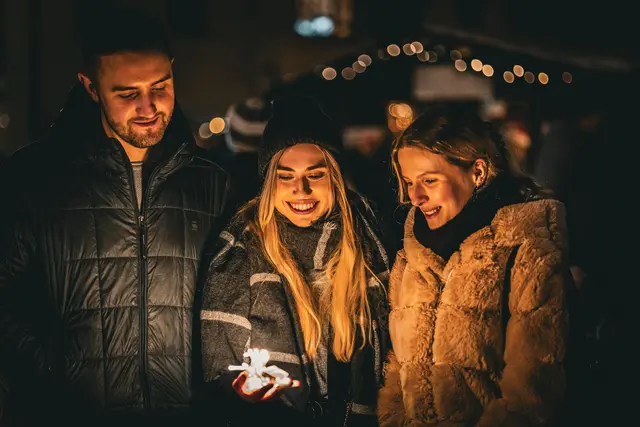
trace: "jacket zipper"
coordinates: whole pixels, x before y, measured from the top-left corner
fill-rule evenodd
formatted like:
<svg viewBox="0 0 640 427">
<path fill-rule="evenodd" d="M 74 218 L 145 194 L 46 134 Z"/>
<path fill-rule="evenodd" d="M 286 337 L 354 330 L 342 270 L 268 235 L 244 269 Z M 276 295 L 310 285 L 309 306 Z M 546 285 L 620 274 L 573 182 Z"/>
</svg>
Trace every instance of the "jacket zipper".
<svg viewBox="0 0 640 427">
<path fill-rule="evenodd" d="M 140 235 L 140 247 L 141 262 L 138 264 L 142 266 L 141 276 L 140 303 L 140 325 L 141 329 L 140 352 L 141 378 L 143 397 L 143 408 L 147 410 L 151 409 L 150 390 L 148 375 L 148 275 L 147 252 L 147 230 L 144 213 L 152 182 L 154 182 L 158 172 L 175 159 L 187 144 L 182 144 L 175 154 L 165 161 L 157 165 L 151 173 L 146 188 L 143 189 L 138 220 Z"/>
<path fill-rule="evenodd" d="M 144 192 L 139 206 L 138 206 L 133 169 L 125 154 L 124 153 L 127 164 L 127 169 L 137 226 L 136 229 L 136 235 L 138 259 L 138 285 L 139 289 L 138 296 L 139 320 L 139 347 L 140 379 L 142 395 L 142 401 L 143 409 L 149 410 L 150 394 L 147 367 L 148 363 L 147 344 L 147 323 L 148 319 L 147 296 L 147 269 L 146 232 L 144 212 Z"/>
<path fill-rule="evenodd" d="M 139 284 L 139 298 L 138 305 L 139 309 L 140 349 L 139 353 L 141 390 L 143 399 L 143 410 L 151 410 L 150 389 L 148 374 L 148 284 L 147 245 L 145 209 L 146 201 L 148 197 L 149 189 L 157 174 L 157 171 L 162 169 L 174 159 L 183 149 L 186 144 L 182 145 L 171 158 L 155 167 L 150 176 L 146 186 L 143 190 L 139 208 L 138 206 L 132 166 L 123 148 L 118 144 L 125 161 L 130 182 L 131 195 L 137 220 L 137 224 L 136 231 L 138 246 Z"/>
<path fill-rule="evenodd" d="M 139 267 L 140 287 L 139 291 L 140 329 L 140 364 L 141 386 L 143 397 L 143 409 L 149 409 L 150 405 L 150 391 L 148 377 L 148 330 L 147 326 L 148 322 L 148 288 L 147 265 L 146 230 L 145 217 L 141 212 L 138 216 L 139 258 Z"/>
</svg>

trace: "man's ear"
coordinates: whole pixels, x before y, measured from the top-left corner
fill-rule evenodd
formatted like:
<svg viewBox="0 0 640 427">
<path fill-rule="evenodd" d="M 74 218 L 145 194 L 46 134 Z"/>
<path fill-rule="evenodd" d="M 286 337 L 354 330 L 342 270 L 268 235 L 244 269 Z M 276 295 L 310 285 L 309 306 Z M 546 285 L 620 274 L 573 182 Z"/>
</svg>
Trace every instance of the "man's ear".
<svg viewBox="0 0 640 427">
<path fill-rule="evenodd" d="M 86 91 L 90 96 L 93 100 L 94 102 L 98 102 L 99 98 L 95 87 L 91 79 L 86 75 L 82 73 L 78 73 L 78 78 L 79 82 L 83 85 Z"/>
</svg>

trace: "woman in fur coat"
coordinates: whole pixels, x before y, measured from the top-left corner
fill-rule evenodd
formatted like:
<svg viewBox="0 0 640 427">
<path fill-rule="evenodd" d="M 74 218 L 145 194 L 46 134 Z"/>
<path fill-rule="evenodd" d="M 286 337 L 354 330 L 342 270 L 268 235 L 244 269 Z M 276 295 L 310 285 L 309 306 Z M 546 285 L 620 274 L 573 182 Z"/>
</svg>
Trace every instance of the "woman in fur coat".
<svg viewBox="0 0 640 427">
<path fill-rule="evenodd" d="M 502 140 L 491 132 L 490 127 L 475 116 L 449 108 L 425 114 L 417 119 L 393 145 L 392 161 L 400 186 L 401 201 L 413 205 L 405 223 L 404 249 L 399 252 L 390 279 L 390 331 L 393 350 L 386 365 L 384 386 L 379 395 L 380 426 L 469 426 L 484 427 L 549 425 L 563 397 L 565 386 L 563 362 L 569 320 L 565 306 L 565 279 L 568 271 L 564 206 L 548 197 L 530 180 L 509 171 L 508 153 Z"/>
<path fill-rule="evenodd" d="M 232 425 L 376 426 L 377 393 L 382 381 L 388 314 L 385 289 L 389 271 L 387 255 L 375 231 L 375 225 L 363 200 L 347 191 L 336 159 L 341 143 L 328 118 L 313 100 L 293 98 L 274 103 L 274 112 L 265 129 L 259 155 L 259 168 L 264 181 L 261 193 L 240 211 L 221 235 L 222 247 L 212 262 L 205 287 L 201 316 L 204 372 L 206 381 L 222 392 Z M 256 348 L 269 350 L 269 365 L 274 364 L 288 372 L 291 382 L 283 385 L 269 384 L 255 391 L 245 390 L 247 374 L 229 371 L 229 366 L 248 362 L 246 350 Z"/>
</svg>

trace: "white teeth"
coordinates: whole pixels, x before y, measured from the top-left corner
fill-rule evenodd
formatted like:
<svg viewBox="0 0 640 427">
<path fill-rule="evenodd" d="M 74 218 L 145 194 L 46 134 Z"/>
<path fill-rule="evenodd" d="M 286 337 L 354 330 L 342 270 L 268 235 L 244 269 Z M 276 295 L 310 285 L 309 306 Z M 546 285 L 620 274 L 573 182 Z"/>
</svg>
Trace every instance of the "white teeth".
<svg viewBox="0 0 640 427">
<path fill-rule="evenodd" d="M 432 215 L 436 213 L 439 209 L 439 207 L 437 208 L 435 208 L 429 211 L 426 211 L 425 214 L 428 215 Z"/>
<path fill-rule="evenodd" d="M 310 210 L 314 205 L 313 203 L 295 204 L 292 203 L 291 205 L 295 210 L 302 211 Z"/>
</svg>

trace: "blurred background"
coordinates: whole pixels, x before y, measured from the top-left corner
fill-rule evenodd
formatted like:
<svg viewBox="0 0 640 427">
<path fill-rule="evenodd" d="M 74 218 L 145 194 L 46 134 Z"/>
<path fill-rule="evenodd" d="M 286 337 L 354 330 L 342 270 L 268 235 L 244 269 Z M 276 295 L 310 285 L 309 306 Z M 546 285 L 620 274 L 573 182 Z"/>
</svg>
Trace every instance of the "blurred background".
<svg viewBox="0 0 640 427">
<path fill-rule="evenodd" d="M 615 180 L 608 168 L 615 169 L 638 137 L 633 128 L 640 64 L 635 15 L 626 3 L 619 0 L 586 2 L 555 0 L 229 0 L 135 0 L 104 2 L 88 0 L 0 0 L 0 159 L 45 134 L 75 82 L 81 64 L 77 35 L 82 24 L 90 23 L 104 3 L 144 7 L 166 24 L 175 52 L 176 93 L 199 144 L 234 175 L 249 176 L 252 163 L 237 160 L 250 151 L 241 147 L 259 140 L 271 97 L 287 93 L 309 94 L 319 99 L 342 129 L 352 187 L 367 195 L 400 236 L 404 211 L 398 208 L 388 158 L 391 141 L 427 106 L 436 103 L 457 103 L 476 110 L 502 134 L 512 154 L 514 166 L 553 189 L 567 207 L 573 273 L 584 303 L 591 342 L 589 385 L 582 424 L 600 425 L 621 412 L 626 392 L 613 393 L 626 375 L 622 359 L 629 356 L 613 344 L 623 341 L 628 285 L 622 256 L 630 254 L 610 237 L 624 235 L 636 220 L 622 220 L 624 209 L 610 209 L 632 194 L 633 182 Z M 250 181 L 239 198 L 244 200 L 257 192 L 257 181 Z"/>
<path fill-rule="evenodd" d="M 494 118 L 520 121 L 531 138 L 528 154 L 536 153 L 541 120 L 571 114 L 573 108 L 603 110 L 609 108 L 603 98 L 625 87 L 622 81 L 638 72 L 637 38 L 633 30 L 636 17 L 614 3 L 540 0 L 516 2 L 504 0 L 232 0 L 131 0 L 108 2 L 147 8 L 168 25 L 176 54 L 175 65 L 179 99 L 190 118 L 200 124 L 225 115 L 230 105 L 280 86 L 321 96 L 330 112 L 343 126 L 364 125 L 397 126 L 386 121 L 390 102 L 403 102 L 415 109 L 422 102 L 437 100 L 462 100 L 483 103 Z M 0 0 L 0 153 L 7 154 L 42 134 L 56 115 L 75 80 L 80 61 L 76 36 L 80 24 L 91 20 L 101 2 L 93 0 Z M 212 139 L 203 145 L 216 144 Z"/>
</svg>

